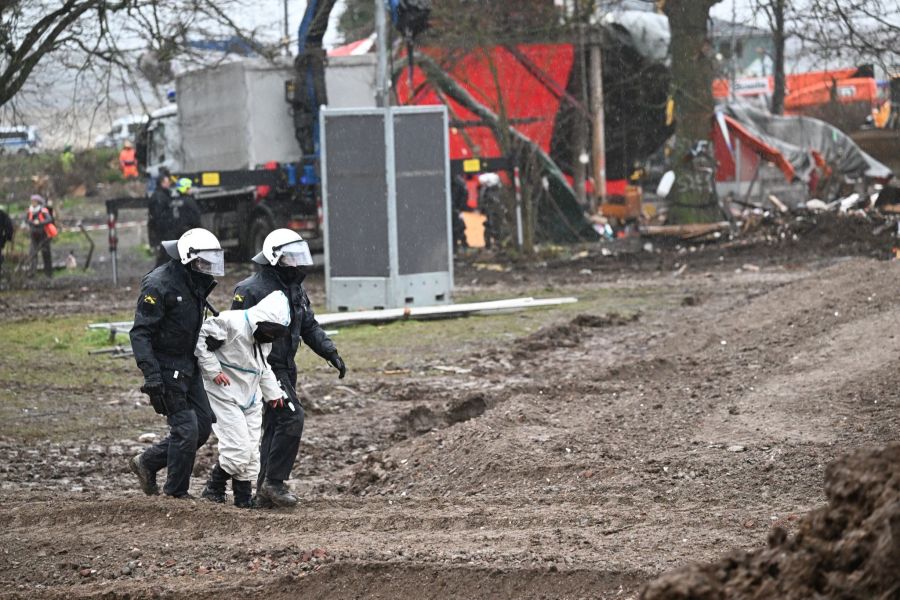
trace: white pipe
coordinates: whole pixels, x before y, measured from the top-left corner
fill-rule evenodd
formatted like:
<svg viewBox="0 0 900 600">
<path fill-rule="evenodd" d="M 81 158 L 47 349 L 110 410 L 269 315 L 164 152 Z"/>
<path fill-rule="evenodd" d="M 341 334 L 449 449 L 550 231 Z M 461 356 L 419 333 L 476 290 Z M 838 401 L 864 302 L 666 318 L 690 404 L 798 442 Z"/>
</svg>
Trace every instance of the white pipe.
<svg viewBox="0 0 900 600">
<path fill-rule="evenodd" d="M 509 311 L 560 305 L 578 302 L 577 298 L 570 297 L 544 299 L 522 298 L 470 303 L 375 310 L 319 314 L 316 319 L 321 327 L 327 325 L 333 326 L 357 323 L 380 322 L 427 317 L 442 317 L 447 318 L 487 312 Z M 117 322 L 113 323 L 95 323 L 87 325 L 89 329 L 113 329 L 124 331 L 131 328 L 133 322 Z"/>
</svg>

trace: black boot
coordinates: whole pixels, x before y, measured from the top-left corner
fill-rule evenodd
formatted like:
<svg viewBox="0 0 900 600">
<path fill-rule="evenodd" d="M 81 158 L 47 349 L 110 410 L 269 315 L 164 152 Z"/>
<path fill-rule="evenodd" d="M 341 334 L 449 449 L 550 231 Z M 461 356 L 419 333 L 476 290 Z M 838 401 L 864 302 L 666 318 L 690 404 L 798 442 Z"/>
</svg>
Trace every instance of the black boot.
<svg viewBox="0 0 900 600">
<path fill-rule="evenodd" d="M 236 479 L 232 481 L 232 485 L 234 496 L 234 506 L 241 508 L 251 508 L 252 485 L 250 481 L 240 481 Z"/>
<path fill-rule="evenodd" d="M 226 499 L 225 493 L 226 483 L 232 477 L 226 472 L 225 472 L 217 462 L 212 469 L 208 480 L 201 494 L 201 497 L 217 503 L 224 503 Z"/>
<path fill-rule="evenodd" d="M 257 495 L 260 500 L 267 501 L 279 507 L 293 507 L 298 503 L 298 499 L 283 482 L 278 480 L 266 479 L 261 487 L 257 491 Z"/>
<path fill-rule="evenodd" d="M 271 501 L 266 498 L 261 497 L 258 493 L 252 496 L 251 503 L 251 508 L 256 509 L 272 509 L 276 507 Z"/>
<path fill-rule="evenodd" d="M 133 457 L 129 462 L 129 466 L 132 472 L 138 477 L 142 491 L 148 496 L 159 495 L 159 488 L 156 479 L 156 474 L 145 467 L 141 459 L 140 454 Z"/>
</svg>

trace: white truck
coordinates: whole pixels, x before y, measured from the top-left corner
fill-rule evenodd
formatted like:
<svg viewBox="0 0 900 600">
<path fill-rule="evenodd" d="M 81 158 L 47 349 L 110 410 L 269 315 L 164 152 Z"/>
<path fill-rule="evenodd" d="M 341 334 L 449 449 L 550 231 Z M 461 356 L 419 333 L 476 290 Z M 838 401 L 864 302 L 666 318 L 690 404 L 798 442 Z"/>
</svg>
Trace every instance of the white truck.
<svg viewBox="0 0 900 600">
<path fill-rule="evenodd" d="M 176 103 L 152 112 L 139 142 L 139 159 L 145 171 L 154 178 L 163 165 L 173 174 L 191 177 L 202 212 L 202 225 L 216 234 L 225 248 L 242 257 L 251 256 L 257 252 L 266 234 L 276 227 L 288 227 L 296 230 L 314 246 L 320 243 L 320 197 L 314 156 L 305 156 L 295 135 L 296 130 L 290 101 L 296 75 L 293 64 L 287 62 L 274 64 L 258 60 L 241 60 L 182 74 L 176 78 Z M 363 107 L 375 105 L 375 55 L 329 57 L 325 70 L 328 105 L 332 107 Z"/>
</svg>

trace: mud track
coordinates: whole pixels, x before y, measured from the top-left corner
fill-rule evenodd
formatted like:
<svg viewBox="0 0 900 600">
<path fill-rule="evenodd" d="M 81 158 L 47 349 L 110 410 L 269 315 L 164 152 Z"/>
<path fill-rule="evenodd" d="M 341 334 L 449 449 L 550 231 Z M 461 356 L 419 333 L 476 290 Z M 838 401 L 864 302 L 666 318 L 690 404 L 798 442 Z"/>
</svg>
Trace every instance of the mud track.
<svg viewBox="0 0 900 600">
<path fill-rule="evenodd" d="M 544 278 L 565 293 L 611 288 L 654 300 L 619 316 L 589 313 L 556 318 L 534 312 L 539 331 L 508 342 L 487 339 L 455 363 L 461 373 L 438 372 L 412 359 L 396 366 L 402 373 L 356 372 L 338 389 L 329 373 L 306 380 L 311 409 L 293 484 L 302 497 L 295 511 L 260 512 L 140 496 L 125 468 L 125 458 L 140 447 L 134 429 L 89 440 L 21 442 L 9 428 L 0 442 L 0 583 L 4 597 L 212 597 L 235 592 L 245 598 L 332 597 L 361 598 L 628 598 L 659 573 L 695 560 L 713 560 L 725 551 L 763 546 L 773 526 L 793 533 L 802 514 L 824 503 L 823 476 L 827 464 L 848 450 L 894 439 L 898 422 L 898 265 L 869 259 L 820 259 L 788 267 L 763 260 L 761 270 L 740 270 L 744 255 L 732 260 L 715 260 L 675 277 L 671 272 L 607 271 L 599 265 L 587 276 L 582 261 Z M 494 279 L 487 287 L 512 294 L 543 275 L 529 271 L 521 278 Z M 486 285 L 481 272 L 462 270 L 459 279 L 472 290 Z M 214 456 L 210 448 L 202 452 L 196 473 L 204 475 Z M 45 395 L 50 403 L 63 400 L 50 389 Z M 128 403 L 109 411 L 136 410 Z"/>
</svg>

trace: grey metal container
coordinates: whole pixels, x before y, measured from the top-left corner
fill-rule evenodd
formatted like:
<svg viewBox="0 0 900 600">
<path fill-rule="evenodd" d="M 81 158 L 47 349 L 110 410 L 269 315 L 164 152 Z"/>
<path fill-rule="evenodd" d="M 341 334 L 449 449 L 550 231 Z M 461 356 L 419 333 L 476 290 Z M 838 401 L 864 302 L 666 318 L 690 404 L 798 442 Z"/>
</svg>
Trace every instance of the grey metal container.
<svg viewBox="0 0 900 600">
<path fill-rule="evenodd" d="M 453 268 L 447 111 L 445 106 L 393 107 L 385 109 L 324 109 L 320 115 L 322 137 L 321 162 L 324 224 L 327 307 L 332 311 L 420 306 L 450 303 L 453 285 Z"/>
</svg>

